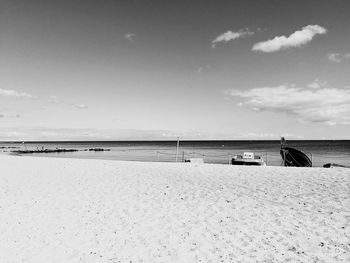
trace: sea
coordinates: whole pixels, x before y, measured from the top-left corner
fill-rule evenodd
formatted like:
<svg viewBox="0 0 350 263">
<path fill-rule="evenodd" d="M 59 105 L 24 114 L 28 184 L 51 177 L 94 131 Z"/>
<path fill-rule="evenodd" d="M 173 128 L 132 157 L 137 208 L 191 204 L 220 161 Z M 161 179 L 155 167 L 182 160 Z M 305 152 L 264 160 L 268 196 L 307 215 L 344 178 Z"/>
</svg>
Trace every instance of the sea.
<svg viewBox="0 0 350 263">
<path fill-rule="evenodd" d="M 205 141 L 179 141 L 179 147 L 177 147 L 177 141 L 55 141 L 21 142 L 0 142 L 0 151 L 4 154 L 18 154 L 13 151 L 21 150 L 62 149 L 76 149 L 76 152 L 44 153 L 39 153 L 23 154 L 26 156 L 37 156 L 67 158 L 99 159 L 114 160 L 141 161 L 152 162 L 181 162 L 191 158 L 202 158 L 205 163 L 222 164 L 229 164 L 234 155 L 241 155 L 245 152 L 252 152 L 256 155 L 260 155 L 269 166 L 282 166 L 282 159 L 280 155 L 280 140 L 245 140 L 233 141 L 207 140 Z M 301 150 L 309 156 L 315 167 L 320 167 L 327 163 L 334 163 L 342 165 L 350 166 L 350 140 L 291 140 L 287 142 L 287 146 Z M 97 148 L 104 149 L 104 151 L 93 151 Z"/>
</svg>

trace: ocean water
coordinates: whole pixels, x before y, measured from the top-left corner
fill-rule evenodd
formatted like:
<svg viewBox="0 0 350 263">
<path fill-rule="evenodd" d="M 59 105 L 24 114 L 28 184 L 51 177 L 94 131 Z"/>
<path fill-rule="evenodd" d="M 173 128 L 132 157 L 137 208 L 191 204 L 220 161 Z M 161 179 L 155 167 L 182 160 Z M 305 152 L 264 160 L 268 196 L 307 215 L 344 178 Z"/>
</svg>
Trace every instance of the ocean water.
<svg viewBox="0 0 350 263">
<path fill-rule="evenodd" d="M 29 155 L 51 157 L 74 158 L 108 159 L 113 160 L 148 161 L 171 162 L 176 162 L 176 141 L 86 141 L 82 142 L 4 142 L 0 143 L 0 151 L 9 154 L 11 150 L 21 149 L 22 150 L 66 148 L 64 149 L 78 149 L 78 152 L 62 153 L 45 153 L 27 154 Z M 252 152 L 263 157 L 267 165 L 280 166 L 282 162 L 279 152 L 280 148 L 280 140 L 270 141 L 265 140 L 259 141 L 253 141 L 180 141 L 179 149 L 177 159 L 180 162 L 189 158 L 203 158 L 204 162 L 209 163 L 213 163 L 228 164 L 233 156 L 245 152 Z M 326 163 L 335 163 L 350 166 L 350 140 L 295 140 L 286 142 L 288 146 L 301 150 L 309 156 L 313 162 L 313 166 L 321 166 Z M 105 148 L 111 150 L 101 152 L 85 151 L 90 148 Z M 16 148 L 5 148 L 7 147 L 18 147 Z"/>
</svg>

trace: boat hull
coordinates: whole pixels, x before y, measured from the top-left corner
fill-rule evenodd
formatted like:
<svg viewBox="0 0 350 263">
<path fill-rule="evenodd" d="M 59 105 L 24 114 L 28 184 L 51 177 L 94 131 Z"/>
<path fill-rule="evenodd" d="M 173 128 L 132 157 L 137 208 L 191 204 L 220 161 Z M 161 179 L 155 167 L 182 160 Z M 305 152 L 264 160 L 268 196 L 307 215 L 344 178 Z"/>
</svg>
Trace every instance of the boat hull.
<svg viewBox="0 0 350 263">
<path fill-rule="evenodd" d="M 239 159 L 235 159 L 233 158 L 231 162 L 232 165 L 238 165 L 255 166 L 266 166 L 266 163 L 262 160 L 249 160 Z"/>
<path fill-rule="evenodd" d="M 289 147 L 282 147 L 280 153 L 283 160 L 284 166 L 304 167 L 312 167 L 312 163 L 309 157 L 304 153 L 296 149 Z"/>
</svg>

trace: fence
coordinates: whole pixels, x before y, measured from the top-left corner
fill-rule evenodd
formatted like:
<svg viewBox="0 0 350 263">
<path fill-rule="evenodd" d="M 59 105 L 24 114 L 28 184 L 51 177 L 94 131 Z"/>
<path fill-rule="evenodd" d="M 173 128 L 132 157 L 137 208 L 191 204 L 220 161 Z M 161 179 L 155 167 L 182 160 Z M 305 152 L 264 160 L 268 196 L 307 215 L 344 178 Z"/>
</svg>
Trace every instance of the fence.
<svg viewBox="0 0 350 263">
<path fill-rule="evenodd" d="M 193 158 L 202 158 L 205 163 L 227 164 L 231 164 L 232 158 L 236 155 L 241 154 L 241 152 L 237 153 L 233 152 L 225 152 L 221 154 L 217 154 L 205 152 L 191 151 L 179 151 L 178 162 L 183 162 L 188 159 Z M 336 162 L 345 165 L 349 165 L 349 161 L 343 157 L 340 160 L 340 156 L 335 156 L 324 154 L 320 154 L 306 153 L 309 157 L 315 167 L 320 167 L 327 163 L 331 163 Z M 270 152 L 254 151 L 255 155 L 258 155 L 262 157 L 267 165 L 276 166 L 283 166 L 282 158 L 279 152 Z M 156 151 L 156 157 L 155 161 L 162 162 L 176 162 L 176 153 L 161 151 Z"/>
<path fill-rule="evenodd" d="M 166 152 L 156 151 L 157 157 L 157 161 L 170 161 L 170 162 L 178 160 L 178 162 L 184 162 L 189 159 L 194 158 L 201 158 L 205 160 L 213 160 L 220 163 L 225 163 L 224 159 L 225 161 L 226 159 L 226 163 L 230 164 L 231 160 L 234 155 L 230 154 L 231 153 L 225 154 L 214 155 L 212 154 L 205 154 L 198 152 L 191 152 L 187 151 L 187 152 L 183 151 L 178 154 L 179 155 L 175 154 Z"/>
<path fill-rule="evenodd" d="M 237 153 L 227 152 L 225 152 L 221 154 L 207 153 L 192 151 L 181 151 L 178 155 L 178 162 L 183 162 L 186 160 L 193 158 L 199 158 L 203 159 L 204 162 L 209 163 L 231 164 L 232 159 L 235 155 L 239 155 Z M 156 154 L 156 161 L 161 162 L 175 162 L 176 160 L 176 153 L 167 152 L 161 151 L 157 151 Z M 265 161 L 267 165 L 269 161 L 269 160 L 267 152 L 261 152 L 255 154 L 261 156 Z M 276 154 L 275 158 L 280 155 Z"/>
</svg>

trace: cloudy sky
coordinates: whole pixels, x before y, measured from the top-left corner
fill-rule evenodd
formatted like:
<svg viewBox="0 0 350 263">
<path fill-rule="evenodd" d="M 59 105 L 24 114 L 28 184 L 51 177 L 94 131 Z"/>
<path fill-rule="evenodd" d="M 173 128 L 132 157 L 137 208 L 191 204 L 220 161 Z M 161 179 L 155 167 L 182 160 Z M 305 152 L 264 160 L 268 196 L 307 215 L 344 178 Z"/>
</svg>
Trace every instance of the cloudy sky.
<svg viewBox="0 0 350 263">
<path fill-rule="evenodd" d="M 350 139 L 350 0 L 314 1 L 282 0 L 231 1 L 101 0 L 26 0 L 0 0 L 0 140 L 64 140 L 173 139 L 179 136 L 183 139 L 278 139 L 282 134 L 290 139 Z"/>
</svg>

